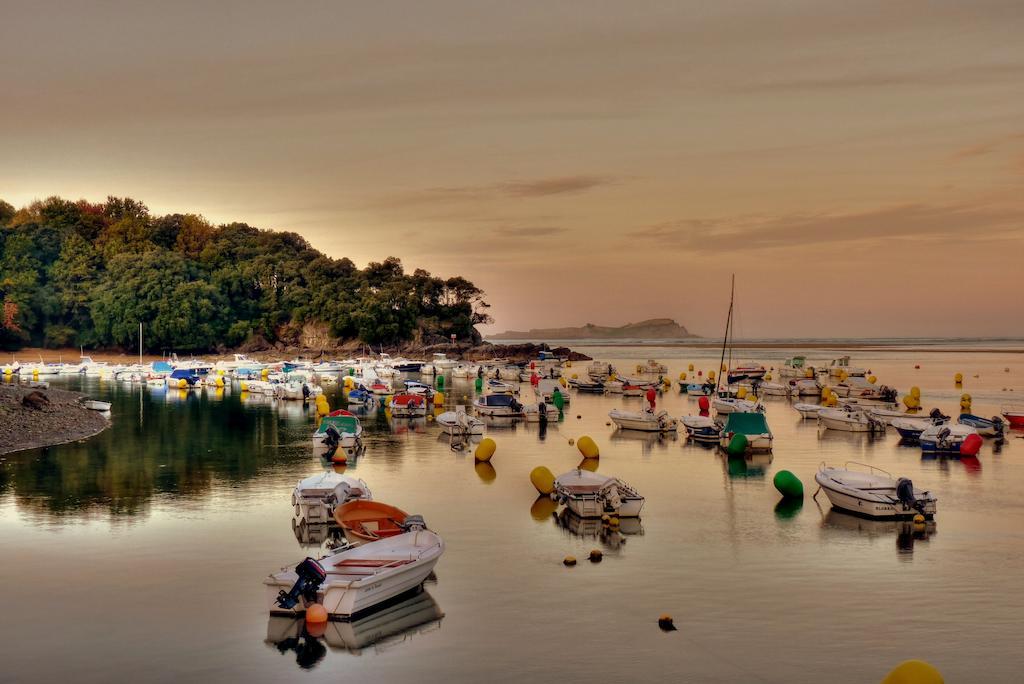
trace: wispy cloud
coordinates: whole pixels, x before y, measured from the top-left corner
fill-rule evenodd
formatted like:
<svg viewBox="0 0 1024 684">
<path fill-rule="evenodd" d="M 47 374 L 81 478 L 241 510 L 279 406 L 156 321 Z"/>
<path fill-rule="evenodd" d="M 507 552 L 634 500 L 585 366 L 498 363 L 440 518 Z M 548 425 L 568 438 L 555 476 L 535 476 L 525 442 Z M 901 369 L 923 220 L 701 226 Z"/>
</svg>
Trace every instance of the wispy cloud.
<svg viewBox="0 0 1024 684">
<path fill-rule="evenodd" d="M 918 239 L 923 241 L 955 238 L 973 240 L 1024 237 L 1024 206 L 981 206 L 959 205 L 933 206 L 918 204 L 904 204 L 855 213 L 811 214 L 795 214 L 772 216 L 743 216 L 718 219 L 684 219 L 656 224 L 631 231 L 629 235 L 632 239 L 663 243 L 694 252 L 737 249 L 750 250 L 854 242 L 882 242 L 894 239 Z"/>
<path fill-rule="evenodd" d="M 541 198 L 582 193 L 599 187 L 619 183 L 620 179 L 611 175 L 579 174 L 575 175 L 522 180 L 512 180 L 495 183 L 469 186 L 450 186 L 436 187 L 390 195 L 374 201 L 373 206 L 400 206 L 445 203 L 461 204 L 499 200 L 506 198 Z"/>
</svg>

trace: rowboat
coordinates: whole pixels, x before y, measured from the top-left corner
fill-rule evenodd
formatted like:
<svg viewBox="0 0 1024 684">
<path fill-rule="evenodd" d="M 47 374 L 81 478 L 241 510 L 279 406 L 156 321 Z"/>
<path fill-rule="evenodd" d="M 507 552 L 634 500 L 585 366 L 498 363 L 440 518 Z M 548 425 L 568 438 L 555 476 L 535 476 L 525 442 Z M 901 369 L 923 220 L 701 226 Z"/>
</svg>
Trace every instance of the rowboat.
<svg viewBox="0 0 1024 684">
<path fill-rule="evenodd" d="M 370 500 L 353 500 L 336 507 L 334 511 L 334 519 L 341 528 L 349 542 L 355 544 L 376 541 L 383 538 L 392 537 L 406 532 L 405 522 L 409 514 L 394 506 Z"/>
<path fill-rule="evenodd" d="M 112 404 L 109 402 L 87 399 L 82 399 L 80 403 L 85 408 L 96 411 L 105 412 L 110 411 Z"/>
<path fill-rule="evenodd" d="M 1007 421 L 1012 429 L 1024 429 L 1024 406 L 1020 405 L 1005 405 L 1001 408 L 1000 412 Z"/>
<path fill-rule="evenodd" d="M 626 411 L 619 409 L 613 409 L 608 415 L 618 428 L 623 429 L 636 430 L 652 432 L 673 432 L 678 428 L 676 419 L 663 410 L 656 413 L 648 410 L 638 411 Z"/>
</svg>

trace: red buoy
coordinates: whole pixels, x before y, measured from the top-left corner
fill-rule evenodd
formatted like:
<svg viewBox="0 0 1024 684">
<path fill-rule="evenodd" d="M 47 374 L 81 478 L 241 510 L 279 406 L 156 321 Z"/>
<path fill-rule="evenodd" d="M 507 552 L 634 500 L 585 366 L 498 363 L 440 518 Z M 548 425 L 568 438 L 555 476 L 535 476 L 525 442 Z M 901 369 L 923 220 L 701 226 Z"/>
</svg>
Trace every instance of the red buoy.
<svg viewBox="0 0 1024 684">
<path fill-rule="evenodd" d="M 976 456 L 979 452 L 983 443 L 982 437 L 979 434 L 975 433 L 967 436 L 962 443 L 960 449 L 960 455 L 971 457 Z"/>
<path fill-rule="evenodd" d="M 710 407 L 710 403 L 707 396 L 700 396 L 698 400 L 698 405 L 701 411 L 708 411 Z"/>
</svg>

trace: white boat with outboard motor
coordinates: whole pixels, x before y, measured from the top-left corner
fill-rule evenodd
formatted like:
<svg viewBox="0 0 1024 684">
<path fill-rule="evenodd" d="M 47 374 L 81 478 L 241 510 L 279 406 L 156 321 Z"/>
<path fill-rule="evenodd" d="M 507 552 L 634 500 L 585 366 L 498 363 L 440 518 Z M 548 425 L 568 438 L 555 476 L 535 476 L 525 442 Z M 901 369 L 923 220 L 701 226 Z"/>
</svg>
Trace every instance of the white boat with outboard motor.
<svg viewBox="0 0 1024 684">
<path fill-rule="evenodd" d="M 445 433 L 455 436 L 469 436 L 484 435 L 485 423 L 481 420 L 468 414 L 464 406 L 456 406 L 455 410 L 442 413 L 436 417 L 436 422 L 442 429 Z"/>
<path fill-rule="evenodd" d="M 927 427 L 917 438 L 923 453 L 959 454 L 961 446 L 966 438 L 973 434 L 979 434 L 973 427 L 957 423 L 944 423 Z"/>
<path fill-rule="evenodd" d="M 869 415 L 865 410 L 856 406 L 845 405 L 837 408 L 825 408 L 818 412 L 817 418 L 819 426 L 830 430 L 850 432 L 865 432 L 884 433 L 886 428 L 885 423 Z"/>
<path fill-rule="evenodd" d="M 927 518 L 933 517 L 936 512 L 937 499 L 929 491 L 916 489 L 910 479 L 893 477 L 890 473 L 874 466 L 851 461 L 846 463 L 846 468 L 827 467 L 823 461 L 814 477 L 820 489 L 824 490 L 833 507 L 847 512 L 872 518 L 911 518 L 919 514 Z M 852 464 L 868 470 L 849 470 Z"/>
<path fill-rule="evenodd" d="M 719 440 L 719 436 L 721 432 L 721 426 L 714 420 L 708 416 L 699 415 L 695 416 L 691 415 L 681 416 L 680 421 L 687 433 L 688 438 L 693 441 L 708 444 L 717 444 Z"/>
<path fill-rule="evenodd" d="M 558 502 L 566 506 L 574 513 L 582 518 L 600 517 L 606 514 L 621 517 L 638 517 L 644 503 L 644 498 L 630 486 L 618 479 L 580 468 L 576 468 L 556 478 L 551 496 Z"/>
<path fill-rule="evenodd" d="M 430 575 L 444 551 L 444 543 L 441 537 L 426 527 L 421 516 L 408 516 L 403 523 L 408 532 L 353 547 L 343 548 L 318 560 L 307 558 L 295 566 L 273 573 L 264 580 L 268 609 L 272 615 L 295 615 L 304 613 L 308 604 L 319 603 L 325 608 L 330 618 L 347 619 L 421 586 Z"/>
<path fill-rule="evenodd" d="M 295 519 L 309 524 L 330 523 L 333 519 L 333 511 L 336 506 L 349 501 L 359 499 L 372 500 L 372 493 L 364 480 L 330 471 L 326 471 L 300 480 L 293 491 L 291 501 L 294 508 Z"/>
<path fill-rule="evenodd" d="M 624 429 L 654 432 L 673 432 L 677 430 L 677 420 L 662 409 L 656 413 L 650 410 L 630 411 L 619 409 L 614 409 L 607 414 L 619 429 Z"/>
</svg>

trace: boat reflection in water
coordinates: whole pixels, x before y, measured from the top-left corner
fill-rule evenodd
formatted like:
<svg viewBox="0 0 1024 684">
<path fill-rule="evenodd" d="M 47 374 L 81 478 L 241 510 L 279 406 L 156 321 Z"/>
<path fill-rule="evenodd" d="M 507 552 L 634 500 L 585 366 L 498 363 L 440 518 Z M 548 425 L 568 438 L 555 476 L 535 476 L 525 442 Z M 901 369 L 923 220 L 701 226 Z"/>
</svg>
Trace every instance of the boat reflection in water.
<svg viewBox="0 0 1024 684">
<path fill-rule="evenodd" d="M 675 444 L 678 439 L 678 433 L 673 431 L 663 432 L 653 432 L 633 430 L 614 430 L 609 437 L 611 442 L 628 443 L 640 443 L 643 455 L 651 453 L 655 448 L 666 449 L 671 444 Z"/>
<path fill-rule="evenodd" d="M 353 655 L 363 655 L 362 650 L 374 645 L 377 653 L 405 642 L 416 635 L 439 629 L 444 614 L 437 603 L 427 591 L 418 590 L 415 594 L 401 596 L 351 621 L 332 621 L 316 625 L 306 625 L 304 618 L 273 616 L 268 619 L 266 643 L 283 654 L 294 653 L 299 668 L 312 669 L 326 656 L 327 648 L 337 651 L 345 651 Z"/>
<path fill-rule="evenodd" d="M 582 518 L 565 507 L 561 512 L 553 516 L 556 525 L 574 536 L 585 538 L 597 539 L 609 549 L 616 550 L 626 543 L 628 536 L 640 536 L 644 534 L 641 518 L 620 518 L 618 526 L 613 526 L 599 518 Z M 539 502 L 534 502 L 535 508 Z"/>
<path fill-rule="evenodd" d="M 315 523 L 311 524 L 293 515 L 291 522 L 292 530 L 300 547 L 308 552 L 317 551 L 330 551 L 347 545 L 343 532 L 336 523 Z"/>
<path fill-rule="evenodd" d="M 883 519 L 868 519 L 833 509 L 825 513 L 822 522 L 822 529 L 825 534 L 854 532 L 872 539 L 895 535 L 898 555 L 913 555 L 915 543 L 927 541 L 938 532 L 935 520 L 928 520 L 922 523 L 916 523 L 911 520 Z"/>
<path fill-rule="evenodd" d="M 765 468 L 773 462 L 773 456 L 771 452 L 754 452 L 739 456 L 733 456 L 726 454 L 722 454 L 722 460 L 729 478 L 760 478 L 765 476 Z"/>
</svg>

